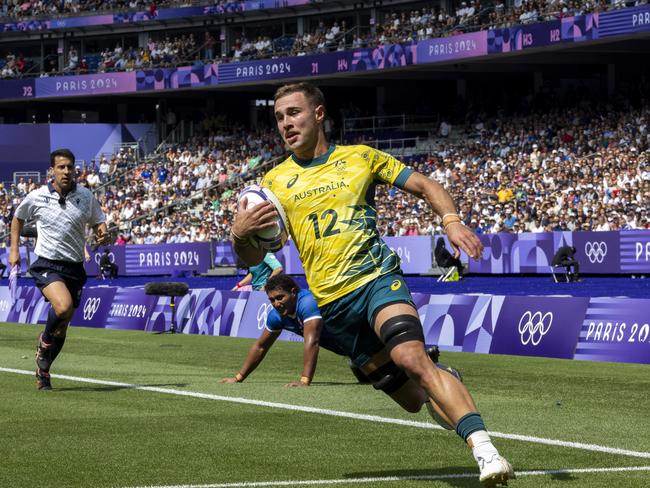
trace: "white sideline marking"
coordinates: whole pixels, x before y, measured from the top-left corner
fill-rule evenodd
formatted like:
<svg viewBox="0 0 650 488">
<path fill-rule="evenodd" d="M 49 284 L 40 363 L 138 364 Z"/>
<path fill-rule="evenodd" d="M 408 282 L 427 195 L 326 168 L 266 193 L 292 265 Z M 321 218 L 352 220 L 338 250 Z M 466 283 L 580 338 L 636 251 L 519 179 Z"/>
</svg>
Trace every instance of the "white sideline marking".
<svg viewBox="0 0 650 488">
<path fill-rule="evenodd" d="M 479 473 L 461 473 L 457 474 L 429 475 L 374 477 L 340 479 L 300 480 L 249 482 L 242 482 L 207 484 L 161 485 L 151 485 L 136 487 L 134 488 L 241 488 L 287 486 L 334 485 L 339 484 L 370 483 L 404 481 L 426 481 L 468 478 L 476 478 Z M 596 468 L 563 469 L 536 471 L 526 471 L 516 472 L 517 477 L 563 474 L 603 473 L 633 471 L 650 471 L 650 466 L 636 467 Z"/>
<path fill-rule="evenodd" d="M 310 413 L 382 423 L 429 429 L 443 429 L 440 426 L 425 422 L 407 420 L 325 409 L 243 398 L 226 396 L 166 388 L 148 386 L 88 378 L 56 374 L 52 374 L 53 378 L 86 383 L 110 386 L 114 386 L 131 389 L 217 401 L 221 401 Z M 556 446 L 565 447 L 617 455 L 650 459 L 650 452 L 636 451 L 591 444 L 572 442 L 529 436 L 490 431 L 491 437 Z M 35 371 L 31 371 L 0 367 L 0 372 L 14 373 L 33 376 Z"/>
</svg>

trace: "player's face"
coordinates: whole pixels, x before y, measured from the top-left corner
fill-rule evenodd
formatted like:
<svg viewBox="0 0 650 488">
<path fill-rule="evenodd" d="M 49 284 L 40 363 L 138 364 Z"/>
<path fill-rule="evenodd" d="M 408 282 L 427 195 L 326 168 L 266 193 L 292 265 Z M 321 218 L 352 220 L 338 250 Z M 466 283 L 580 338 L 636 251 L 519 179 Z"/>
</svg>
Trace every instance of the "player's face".
<svg viewBox="0 0 650 488">
<path fill-rule="evenodd" d="M 276 289 L 268 292 L 267 295 L 272 305 L 278 312 L 282 316 L 292 315 L 295 313 L 296 303 L 296 290 L 288 291 L 281 289 Z"/>
<path fill-rule="evenodd" d="M 307 155 L 314 150 L 317 144 L 325 113 L 324 107 L 321 105 L 314 107 L 302 92 L 294 92 L 278 99 L 275 104 L 275 115 L 278 129 L 286 145 L 295 153 L 299 155 Z"/>
<path fill-rule="evenodd" d="M 59 188 L 65 191 L 71 189 L 76 177 L 76 171 L 73 163 L 69 158 L 62 156 L 56 156 L 54 162 L 52 169 L 55 184 L 59 186 Z"/>
</svg>

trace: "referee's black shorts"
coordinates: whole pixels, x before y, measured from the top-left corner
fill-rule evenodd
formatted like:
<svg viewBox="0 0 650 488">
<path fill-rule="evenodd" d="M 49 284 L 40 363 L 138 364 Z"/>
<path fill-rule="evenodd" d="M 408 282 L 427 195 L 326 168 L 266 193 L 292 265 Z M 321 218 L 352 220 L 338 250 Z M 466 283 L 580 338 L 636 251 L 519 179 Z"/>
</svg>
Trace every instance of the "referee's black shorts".
<svg viewBox="0 0 650 488">
<path fill-rule="evenodd" d="M 69 291 L 73 301 L 74 308 L 79 308 L 83 287 L 87 280 L 87 276 L 84 267 L 83 262 L 79 263 L 59 260 L 51 260 L 40 256 L 31 266 L 29 270 L 35 281 L 36 286 L 41 290 L 53 282 L 60 281 L 64 283 Z"/>
</svg>

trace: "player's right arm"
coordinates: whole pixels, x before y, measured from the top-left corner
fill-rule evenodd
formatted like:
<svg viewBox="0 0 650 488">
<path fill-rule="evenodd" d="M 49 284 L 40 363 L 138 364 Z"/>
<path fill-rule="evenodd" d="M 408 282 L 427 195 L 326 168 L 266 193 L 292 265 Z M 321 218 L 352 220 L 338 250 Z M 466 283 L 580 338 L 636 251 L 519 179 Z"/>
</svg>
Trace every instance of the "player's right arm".
<svg viewBox="0 0 650 488">
<path fill-rule="evenodd" d="M 265 327 L 261 335 L 253 345 L 252 345 L 244 362 L 238 373 L 233 377 L 222 378 L 218 383 L 239 383 L 244 381 L 256 368 L 260 364 L 271 347 L 280 334 L 280 330 L 271 331 Z"/>
<path fill-rule="evenodd" d="M 272 203 L 267 201 L 259 204 L 250 209 L 247 209 L 247 199 L 244 197 L 241 201 L 231 229 L 231 240 L 233 244 L 233 248 L 238 257 L 248 266 L 254 266 L 260 263 L 264 259 L 265 251 L 255 247 L 251 244 L 250 237 L 260 230 L 272 227 L 275 223 L 277 215 Z"/>
</svg>

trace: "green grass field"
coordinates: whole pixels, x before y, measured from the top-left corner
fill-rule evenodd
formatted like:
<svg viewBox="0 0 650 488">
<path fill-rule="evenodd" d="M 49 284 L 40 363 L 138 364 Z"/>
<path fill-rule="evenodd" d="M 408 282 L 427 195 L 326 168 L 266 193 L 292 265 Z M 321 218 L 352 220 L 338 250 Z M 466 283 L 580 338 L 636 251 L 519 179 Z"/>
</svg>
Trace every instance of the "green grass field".
<svg viewBox="0 0 650 488">
<path fill-rule="evenodd" d="M 252 341 L 243 339 L 72 328 L 65 348 L 52 370 L 54 391 L 38 392 L 32 375 L 36 337 L 42 327 L 2 323 L 0 330 L 0 488 L 185 486 L 236 487 L 262 486 L 413 487 L 478 487 L 478 472 L 470 452 L 454 433 L 431 428 L 427 413 L 409 414 L 371 387 L 356 384 L 343 359 L 323 350 L 314 383 L 310 388 L 285 389 L 284 384 L 300 377 L 303 347 L 298 343 L 277 343 L 259 369 L 243 384 L 219 385 L 217 379 L 236 373 Z M 512 462 L 519 476 L 510 487 L 650 487 L 649 367 L 645 366 L 443 352 L 442 361 L 460 368 L 500 451 Z"/>
</svg>

